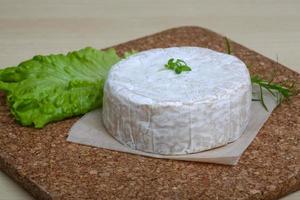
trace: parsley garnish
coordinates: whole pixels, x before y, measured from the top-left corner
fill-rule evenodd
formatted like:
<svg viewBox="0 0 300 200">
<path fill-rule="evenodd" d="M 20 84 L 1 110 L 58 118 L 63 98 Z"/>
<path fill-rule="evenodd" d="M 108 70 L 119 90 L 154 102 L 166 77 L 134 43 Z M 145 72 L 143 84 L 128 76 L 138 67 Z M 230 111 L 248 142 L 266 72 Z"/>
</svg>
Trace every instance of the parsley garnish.
<svg viewBox="0 0 300 200">
<path fill-rule="evenodd" d="M 186 63 L 186 62 L 180 59 L 176 59 L 172 58 L 168 60 L 167 64 L 165 64 L 165 66 L 167 69 L 174 70 L 176 74 L 179 74 L 184 71 L 191 71 L 191 69 Z"/>
</svg>

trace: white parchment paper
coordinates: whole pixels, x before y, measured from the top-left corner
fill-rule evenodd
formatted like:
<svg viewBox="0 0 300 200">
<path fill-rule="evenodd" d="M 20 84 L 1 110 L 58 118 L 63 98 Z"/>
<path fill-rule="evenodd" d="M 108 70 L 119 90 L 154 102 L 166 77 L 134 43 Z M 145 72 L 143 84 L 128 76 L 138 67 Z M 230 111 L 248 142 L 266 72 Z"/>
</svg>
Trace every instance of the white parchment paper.
<svg viewBox="0 0 300 200">
<path fill-rule="evenodd" d="M 102 114 L 101 109 L 94 110 L 86 114 L 71 127 L 67 141 L 101 148 L 128 153 L 163 159 L 169 159 L 191 161 L 214 163 L 230 165 L 234 165 L 237 164 L 240 157 L 253 140 L 263 125 L 267 120 L 277 104 L 276 99 L 267 92 L 264 92 L 264 97 L 265 103 L 268 108 L 268 112 L 264 109 L 259 101 L 252 101 L 250 120 L 246 129 L 240 138 L 234 142 L 218 148 L 198 153 L 183 155 L 177 155 L 171 156 L 148 153 L 132 149 L 120 143 L 107 133 L 102 123 Z"/>
</svg>

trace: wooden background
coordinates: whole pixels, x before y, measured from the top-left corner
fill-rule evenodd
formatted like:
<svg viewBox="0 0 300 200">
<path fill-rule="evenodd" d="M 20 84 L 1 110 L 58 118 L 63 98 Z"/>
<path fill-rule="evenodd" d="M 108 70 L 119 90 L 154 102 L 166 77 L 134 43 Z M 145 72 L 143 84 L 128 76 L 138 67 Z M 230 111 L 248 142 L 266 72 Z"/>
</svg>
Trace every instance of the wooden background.
<svg viewBox="0 0 300 200">
<path fill-rule="evenodd" d="M 35 0 L 0 0 L 0 68 L 16 64 L 37 54 L 42 54 L 64 52 L 81 48 L 87 46 L 102 48 L 160 31 L 168 28 L 185 25 L 197 25 L 208 28 L 227 36 L 232 39 L 273 59 L 279 58 L 279 62 L 295 70 L 300 72 L 300 0 L 292 0 L 279 1 L 273 0 L 231 0 L 227 1 L 207 0 L 203 1 L 197 0 L 164 0 L 118 0 L 53 0 L 49 1 Z M 33 199 L 29 195 L 0 171 L 0 200 Z M 293 200 L 300 199 L 300 191 L 284 198 L 284 200 Z"/>
</svg>

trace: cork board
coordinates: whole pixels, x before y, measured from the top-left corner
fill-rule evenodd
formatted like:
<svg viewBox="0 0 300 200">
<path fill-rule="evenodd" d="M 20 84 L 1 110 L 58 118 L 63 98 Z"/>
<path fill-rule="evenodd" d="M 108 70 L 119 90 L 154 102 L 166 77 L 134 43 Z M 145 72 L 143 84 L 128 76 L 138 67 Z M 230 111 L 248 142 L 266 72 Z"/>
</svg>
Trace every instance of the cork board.
<svg viewBox="0 0 300 200">
<path fill-rule="evenodd" d="M 36 129 L 20 126 L 13 119 L 6 104 L 4 94 L 0 92 L 0 168 L 38 199 L 201 199 L 277 199 L 289 193 L 300 189 L 300 95 L 292 97 L 290 103 L 284 103 L 276 108 L 255 139 L 242 156 L 237 166 L 231 166 L 150 158 L 70 143 L 66 141 L 68 130 L 78 117 L 50 124 L 42 129 Z M 199 46 L 221 51 L 225 50 L 223 37 L 211 31 L 198 27 L 179 27 L 115 46 L 119 54 L 132 48 L 139 51 L 152 48 L 178 46 Z M 274 68 L 278 75 L 275 81 L 290 79 L 300 82 L 300 74 L 293 71 L 243 46 L 233 42 L 233 47 L 235 54 L 246 63 L 253 65 L 250 69 L 251 73 L 260 74 L 266 78 Z"/>
</svg>

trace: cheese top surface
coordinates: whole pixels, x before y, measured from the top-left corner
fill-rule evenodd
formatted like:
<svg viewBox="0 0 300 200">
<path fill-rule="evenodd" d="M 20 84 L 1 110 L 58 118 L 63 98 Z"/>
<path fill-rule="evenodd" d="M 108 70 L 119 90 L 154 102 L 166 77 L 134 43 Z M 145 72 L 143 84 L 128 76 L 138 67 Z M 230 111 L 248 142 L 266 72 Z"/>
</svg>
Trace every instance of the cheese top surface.
<svg viewBox="0 0 300 200">
<path fill-rule="evenodd" d="M 237 92 L 239 88 L 249 83 L 249 73 L 244 63 L 236 57 L 226 54 L 217 52 L 209 49 L 196 47 L 174 47 L 163 49 L 154 49 L 135 54 L 127 59 L 121 61 L 114 66 L 110 72 L 108 80 L 113 91 L 117 91 L 119 95 L 123 95 L 138 103 L 144 104 L 159 103 L 189 103 L 222 99 L 223 95 L 228 95 Z M 187 71 L 177 74 L 172 70 L 166 69 L 164 65 L 167 63 L 170 58 L 179 59 L 183 60 L 191 67 L 192 71 Z"/>
</svg>

